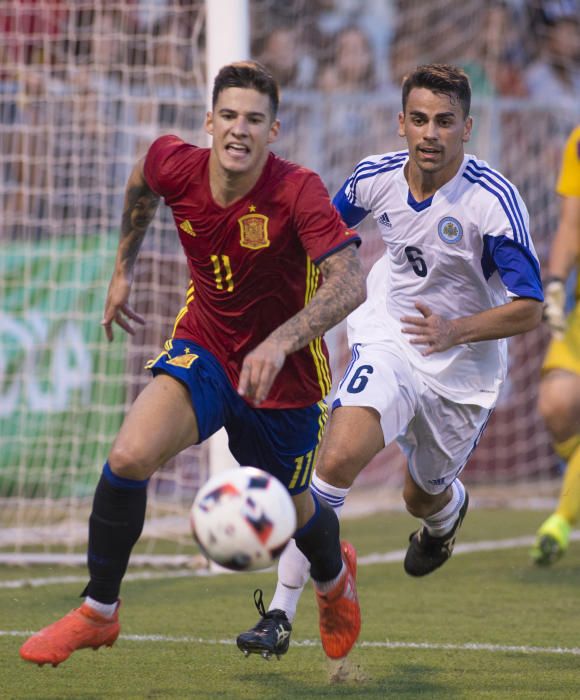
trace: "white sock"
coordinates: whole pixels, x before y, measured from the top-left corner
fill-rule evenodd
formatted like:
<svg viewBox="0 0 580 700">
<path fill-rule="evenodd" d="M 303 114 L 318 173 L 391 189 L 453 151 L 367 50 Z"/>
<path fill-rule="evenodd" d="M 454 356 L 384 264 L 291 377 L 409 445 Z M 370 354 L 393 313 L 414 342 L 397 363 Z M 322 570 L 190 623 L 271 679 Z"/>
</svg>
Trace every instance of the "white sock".
<svg viewBox="0 0 580 700">
<path fill-rule="evenodd" d="M 85 599 L 85 604 L 89 607 L 97 612 L 104 617 L 112 618 L 118 606 L 118 602 L 113 603 L 109 604 L 102 603 L 91 598 L 88 595 Z"/>
<path fill-rule="evenodd" d="M 452 529 L 457 520 L 459 511 L 463 505 L 465 500 L 465 488 L 458 478 L 451 484 L 452 495 L 451 499 L 442 510 L 426 518 L 422 521 L 430 534 L 436 537 L 441 537 Z"/>
<path fill-rule="evenodd" d="M 310 565 L 303 553 L 298 548 L 294 539 L 291 539 L 280 557 L 278 568 L 278 580 L 275 594 L 267 610 L 280 609 L 285 612 L 290 622 L 294 619 L 298 602 L 304 587 L 309 578 Z"/>
<path fill-rule="evenodd" d="M 278 580 L 275 593 L 269 606 L 268 610 L 279 609 L 284 610 L 290 622 L 294 620 L 299 599 L 310 575 L 310 566 L 308 560 L 297 547 L 293 538 L 285 549 L 280 558 L 278 566 Z M 311 490 L 320 498 L 325 500 L 331 505 L 338 517 L 342 509 L 346 497 L 350 489 L 346 489 L 335 487 L 322 480 L 315 471 L 311 484 Z M 329 582 L 319 583 L 315 585 L 322 593 L 331 589 L 342 574 L 342 570 L 338 577 Z M 319 586 L 325 586 L 325 591 Z"/>
<path fill-rule="evenodd" d="M 351 488 L 341 488 L 333 486 L 322 480 L 315 471 L 311 483 L 311 489 L 318 497 L 323 499 L 332 506 L 337 516 L 340 516 L 346 498 Z"/>
</svg>

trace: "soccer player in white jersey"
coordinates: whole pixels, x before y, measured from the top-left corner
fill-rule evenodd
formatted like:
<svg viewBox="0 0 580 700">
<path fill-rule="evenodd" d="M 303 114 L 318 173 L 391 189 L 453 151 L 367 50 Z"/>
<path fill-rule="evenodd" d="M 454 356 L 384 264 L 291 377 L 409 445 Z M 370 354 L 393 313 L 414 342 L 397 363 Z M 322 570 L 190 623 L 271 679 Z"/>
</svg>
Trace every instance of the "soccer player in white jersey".
<svg viewBox="0 0 580 700">
<path fill-rule="evenodd" d="M 448 65 L 420 66 L 403 80 L 399 133 L 407 141 L 407 150 L 366 157 L 361 160 L 333 200 L 348 225 L 357 226 L 369 213 L 374 218 L 385 244 L 385 252 L 372 269 L 367 280 L 367 301 L 347 318 L 352 359 L 339 386 L 311 488 L 339 511 L 358 473 L 389 443 L 396 440 L 409 461 L 402 494 L 408 511 L 420 520 L 419 528 L 411 535 L 403 567 L 410 576 L 423 576 L 443 565 L 451 555 L 456 535 L 468 508 L 468 496 L 459 476 L 485 428 L 506 374 L 506 338 L 533 329 L 541 322 L 543 297 L 539 265 L 530 235 L 527 209 L 515 187 L 497 171 L 463 150 L 472 130 L 469 83 L 464 71 Z M 280 561 L 278 586 L 267 615 L 253 629 L 237 638 L 240 648 L 258 634 L 266 645 L 282 615 L 292 622 L 300 593 L 308 578 L 308 563 L 295 546 L 288 546 Z M 346 655 L 355 642 L 338 620 L 335 633 L 341 654 Z"/>
</svg>

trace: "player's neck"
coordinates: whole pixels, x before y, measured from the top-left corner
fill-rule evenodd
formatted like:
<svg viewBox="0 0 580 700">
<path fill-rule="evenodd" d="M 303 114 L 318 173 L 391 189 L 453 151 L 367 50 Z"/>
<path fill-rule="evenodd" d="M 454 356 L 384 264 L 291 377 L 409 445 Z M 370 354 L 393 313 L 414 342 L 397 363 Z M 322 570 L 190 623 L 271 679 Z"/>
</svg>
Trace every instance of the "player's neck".
<svg viewBox="0 0 580 700">
<path fill-rule="evenodd" d="M 209 181 L 211 193 L 214 200 L 220 207 L 227 207 L 244 197 L 247 193 L 251 191 L 260 177 L 264 169 L 265 161 L 257 167 L 247 172 L 234 172 L 224 169 L 216 158 L 212 158 L 213 154 L 210 156 L 209 173 Z"/>
<path fill-rule="evenodd" d="M 407 163 L 404 170 L 404 174 L 408 183 L 409 189 L 414 198 L 417 202 L 421 202 L 431 197 L 454 177 L 457 173 L 463 161 L 463 153 L 461 157 L 449 164 L 443 169 L 439 171 L 433 172 L 426 171 L 422 169 L 411 159 Z"/>
</svg>

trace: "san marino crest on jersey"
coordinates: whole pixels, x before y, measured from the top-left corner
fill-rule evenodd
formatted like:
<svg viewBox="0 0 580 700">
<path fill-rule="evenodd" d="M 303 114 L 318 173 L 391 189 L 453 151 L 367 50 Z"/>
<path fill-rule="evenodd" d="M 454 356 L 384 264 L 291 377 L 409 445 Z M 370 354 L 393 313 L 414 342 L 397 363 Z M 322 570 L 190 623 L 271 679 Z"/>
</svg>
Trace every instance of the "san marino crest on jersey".
<svg viewBox="0 0 580 700">
<path fill-rule="evenodd" d="M 442 241 L 448 244 L 455 244 L 459 242 L 463 235 L 463 231 L 462 226 L 457 219 L 448 216 L 440 220 L 438 224 L 438 235 Z"/>
<path fill-rule="evenodd" d="M 240 246 L 255 250 L 267 247 L 271 244 L 268 237 L 268 225 L 269 219 L 264 215 L 255 213 L 255 205 L 250 205 L 250 213 L 238 219 L 240 227 Z"/>
</svg>

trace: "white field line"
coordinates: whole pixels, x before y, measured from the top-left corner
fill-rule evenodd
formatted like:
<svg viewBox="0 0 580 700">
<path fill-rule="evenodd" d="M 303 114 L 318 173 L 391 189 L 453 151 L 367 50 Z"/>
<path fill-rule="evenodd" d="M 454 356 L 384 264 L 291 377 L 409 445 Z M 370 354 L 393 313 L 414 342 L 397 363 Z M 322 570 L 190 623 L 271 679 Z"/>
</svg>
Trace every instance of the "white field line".
<svg viewBox="0 0 580 700">
<path fill-rule="evenodd" d="M 165 571 L 148 571 L 129 573 L 124 577 L 124 581 L 131 581 L 199 577 L 211 577 L 224 574 L 232 575 L 236 573 L 218 567 L 209 569 L 205 568 L 169 569 Z M 454 556 L 486 551 L 494 551 L 532 546 L 535 540 L 535 536 L 523 536 L 502 540 L 492 540 L 469 543 L 457 544 L 454 549 Z M 87 576 L 70 575 L 62 576 L 16 579 L 4 581 L 0 581 L 0 589 L 18 589 L 87 582 Z M 359 557 L 358 566 L 403 562 L 406 550 L 396 550 L 385 553 L 374 553 Z M 571 541 L 580 540 L 580 531 L 573 531 L 570 536 Z M 0 564 L 13 563 L 2 559 L 0 554 Z M 84 559 L 78 563 L 84 564 Z M 252 573 L 262 573 L 258 571 Z"/>
<path fill-rule="evenodd" d="M 356 644 L 361 648 L 384 649 L 411 649 L 455 651 L 470 651 L 500 653 L 547 654 L 580 656 L 580 648 L 574 647 L 570 648 L 505 645 L 478 643 L 452 644 L 441 644 L 426 642 L 400 642 L 387 640 L 378 642 L 361 641 Z M 158 635 L 120 635 L 119 640 L 141 643 L 151 643 L 202 644 L 208 646 L 232 646 L 236 643 L 231 639 L 206 639 L 198 637 Z M 7 630 L 0 630 L 0 637 L 27 637 L 34 633 L 31 631 Z M 291 644 L 295 647 L 319 647 L 321 643 L 317 640 L 293 640 Z"/>
<path fill-rule="evenodd" d="M 473 651 L 497 653 L 550 654 L 580 656 L 580 648 L 520 646 L 475 643 L 457 644 L 440 644 L 425 642 L 400 642 L 387 640 L 378 642 L 362 641 L 357 645 L 363 648 L 390 649 L 412 649 L 466 651 Z M 535 539 L 534 535 L 511 539 L 460 544 L 455 547 L 454 555 L 531 546 Z M 230 639 L 207 639 L 186 636 L 146 635 L 121 635 L 120 639 L 140 643 L 168 643 L 218 645 L 231 646 L 235 642 Z M 86 576 L 62 576 L 48 578 L 24 579 L 0 582 L 0 588 L 23 588 L 68 583 L 80 583 L 86 581 Z M 154 572 L 141 572 L 126 575 L 125 580 L 134 580 L 178 578 L 220 575 L 223 571 L 189 570 Z M 403 561 L 405 549 L 381 554 L 376 553 L 358 558 L 358 564 L 362 566 L 385 563 L 394 563 Z M 33 631 L 7 630 L 0 630 L 0 637 L 28 637 Z M 299 640 L 291 642 L 294 647 L 320 647 L 320 642 L 315 640 Z M 574 532 L 571 539 L 580 540 L 580 532 Z"/>
<path fill-rule="evenodd" d="M 214 565 L 208 573 L 206 560 L 200 555 L 156 555 L 134 554 L 131 558 L 131 565 L 136 568 L 142 566 L 151 567 L 157 570 L 172 570 L 175 578 L 183 575 L 212 576 L 221 573 L 233 573 Z M 13 553 L 0 551 L 0 565 L 16 566 L 27 565 L 84 566 L 86 562 L 86 554 L 46 553 Z M 476 542 L 456 545 L 455 553 L 469 553 L 530 546 L 534 541 L 534 536 L 521 536 L 523 537 L 501 540 Z M 399 562 L 404 556 L 404 550 L 398 550 L 387 553 L 373 554 L 359 558 L 359 563 L 364 564 Z M 145 578 L 158 578 L 155 574 L 136 574 L 134 580 Z M 570 534 L 570 541 L 580 541 L 580 531 L 575 531 Z M 77 578 L 54 579 L 57 583 L 77 581 Z M 125 580 L 131 580 L 131 576 L 127 576 Z M 0 588 L 5 587 L 0 581 Z M 44 582 L 36 585 L 46 585 Z M 31 581 L 28 585 L 34 585 Z"/>
</svg>

